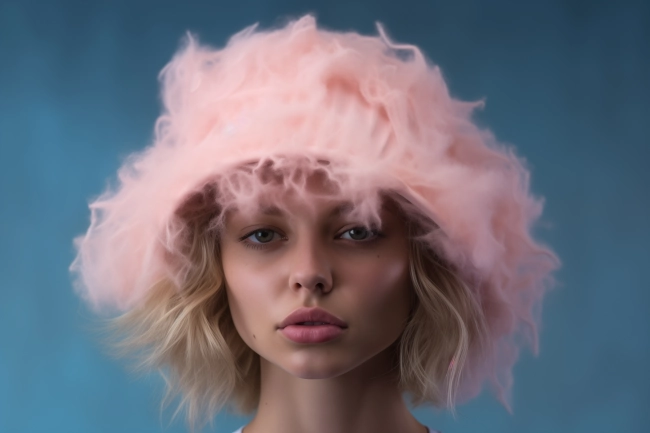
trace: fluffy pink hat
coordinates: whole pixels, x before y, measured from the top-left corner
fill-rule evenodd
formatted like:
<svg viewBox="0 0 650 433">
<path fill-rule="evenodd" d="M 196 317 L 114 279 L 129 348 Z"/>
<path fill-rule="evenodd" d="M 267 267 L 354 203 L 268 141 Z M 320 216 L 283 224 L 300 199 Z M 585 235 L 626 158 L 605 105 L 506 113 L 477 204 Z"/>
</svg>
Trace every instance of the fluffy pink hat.
<svg viewBox="0 0 650 433">
<path fill-rule="evenodd" d="M 377 191 L 393 191 L 438 226 L 422 237 L 446 260 L 453 263 L 484 311 L 492 339 L 492 353 L 484 360 L 467 360 L 478 370 L 468 373 L 458 392 L 461 400 L 476 395 L 488 377 L 500 390 L 510 389 L 511 371 L 518 354 L 515 336 L 525 335 L 537 354 L 537 327 L 542 297 L 552 283 L 550 273 L 560 265 L 554 253 L 531 238 L 531 227 L 541 214 L 543 202 L 529 194 L 529 174 L 515 154 L 471 121 L 471 112 L 483 102 L 462 102 L 452 99 L 438 67 L 431 65 L 416 46 L 392 44 L 379 26 L 381 37 L 318 30 L 314 17 L 309 14 L 277 30 L 262 33 L 252 26 L 233 36 L 222 50 L 201 46 L 192 36 L 160 74 L 164 109 L 156 124 L 153 145 L 130 157 L 119 171 L 119 185 L 91 203 L 91 224 L 86 234 L 74 240 L 79 253 L 70 268 L 76 275 L 76 289 L 95 309 L 114 308 L 126 310 L 137 304 L 157 281 L 166 278 L 179 279 L 184 267 L 170 265 L 170 259 L 180 249 L 182 226 L 176 212 L 187 197 L 211 184 L 219 184 L 221 206 L 247 206 L 259 201 L 265 186 L 249 175 L 271 165 L 287 173 L 282 182 L 296 191 L 304 190 L 304 177 L 296 176 L 295 160 L 312 170 L 321 170 L 338 188 L 340 195 L 353 199 L 364 218 L 377 219 Z"/>
</svg>

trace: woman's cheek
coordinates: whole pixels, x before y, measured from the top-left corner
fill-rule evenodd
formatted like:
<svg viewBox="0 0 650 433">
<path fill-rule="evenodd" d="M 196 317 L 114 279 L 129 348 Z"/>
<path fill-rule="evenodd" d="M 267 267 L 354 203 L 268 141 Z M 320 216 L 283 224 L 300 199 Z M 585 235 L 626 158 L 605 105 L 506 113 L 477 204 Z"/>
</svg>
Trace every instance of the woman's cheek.
<svg viewBox="0 0 650 433">
<path fill-rule="evenodd" d="M 394 258 L 387 254 L 383 256 L 378 253 L 370 262 L 356 268 L 355 280 L 357 286 L 364 292 L 372 292 L 375 296 L 380 295 L 388 295 L 402 285 L 408 280 L 408 262 L 400 258 Z"/>
</svg>

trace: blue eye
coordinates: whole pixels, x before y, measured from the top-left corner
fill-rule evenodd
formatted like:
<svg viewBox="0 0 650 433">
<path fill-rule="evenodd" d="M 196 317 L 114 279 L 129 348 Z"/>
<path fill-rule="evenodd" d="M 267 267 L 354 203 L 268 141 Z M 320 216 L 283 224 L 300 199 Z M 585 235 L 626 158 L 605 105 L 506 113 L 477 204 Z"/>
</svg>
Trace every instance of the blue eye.
<svg viewBox="0 0 650 433">
<path fill-rule="evenodd" d="M 270 229 L 262 228 L 248 234 L 241 239 L 245 246 L 255 249 L 264 248 L 266 244 L 270 243 L 271 240 L 273 240 L 274 235 L 279 234 L 275 231 Z M 252 238 L 257 241 L 248 240 Z"/>
<path fill-rule="evenodd" d="M 281 239 L 285 239 L 277 231 L 267 228 L 260 228 L 243 236 L 240 240 L 246 247 L 254 249 L 262 249 L 270 246 L 276 235 Z M 367 228 L 362 226 L 359 226 L 346 230 L 339 238 L 354 241 L 358 243 L 368 242 L 384 236 L 383 233 L 377 230 Z M 350 237 L 343 237 L 348 233 Z"/>
<path fill-rule="evenodd" d="M 380 237 L 380 233 L 376 230 L 371 230 L 365 227 L 355 227 L 348 230 L 343 234 L 349 233 L 352 240 L 362 241 L 366 241 L 370 238 Z"/>
<path fill-rule="evenodd" d="M 263 243 L 269 242 L 273 237 L 274 231 L 267 229 L 261 229 L 256 231 L 250 236 L 252 236 L 257 240 Z"/>
</svg>

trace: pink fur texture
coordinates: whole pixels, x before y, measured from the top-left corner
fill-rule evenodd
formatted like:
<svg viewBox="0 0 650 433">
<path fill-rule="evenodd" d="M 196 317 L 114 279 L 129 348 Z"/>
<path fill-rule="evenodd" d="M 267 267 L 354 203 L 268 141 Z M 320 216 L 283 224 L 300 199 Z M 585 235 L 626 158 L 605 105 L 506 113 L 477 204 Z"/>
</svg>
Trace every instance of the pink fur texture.
<svg viewBox="0 0 650 433">
<path fill-rule="evenodd" d="M 511 384 L 511 371 L 518 355 L 518 336 L 524 336 L 537 354 L 537 326 L 542 298 L 553 282 L 551 274 L 560 264 L 553 252 L 530 237 L 532 226 L 542 213 L 543 201 L 529 193 L 529 173 L 513 150 L 498 143 L 489 131 L 479 129 L 471 120 L 472 111 L 484 103 L 452 100 L 439 68 L 427 61 L 417 46 L 392 44 L 379 26 L 380 37 L 321 30 L 309 14 L 274 31 L 258 31 L 253 25 L 233 36 L 222 50 L 200 45 L 192 35 L 161 73 L 163 111 L 156 124 L 153 143 L 142 152 L 132 155 L 119 171 L 119 185 L 90 203 L 91 223 L 86 234 L 74 240 L 79 254 L 71 266 L 78 292 L 96 309 L 128 309 L 137 304 L 157 280 L 168 278 L 178 282 L 191 264 L 183 263 L 181 249 L 185 226 L 177 211 L 186 198 L 210 185 L 218 185 L 221 208 L 256 206 L 263 199 L 274 201 L 263 168 L 273 167 L 283 187 L 301 195 L 305 190 L 305 173 L 317 170 L 335 187 L 336 195 L 352 200 L 364 222 L 378 219 L 378 191 L 391 191 L 403 198 L 404 209 L 436 223 L 421 237 L 447 261 L 453 263 L 485 312 L 492 342 L 490 350 L 479 359 L 469 359 L 459 392 L 460 401 L 477 395 L 486 379 L 492 383 L 505 405 Z M 212 226 L 219 228 L 223 218 L 217 216 Z"/>
</svg>

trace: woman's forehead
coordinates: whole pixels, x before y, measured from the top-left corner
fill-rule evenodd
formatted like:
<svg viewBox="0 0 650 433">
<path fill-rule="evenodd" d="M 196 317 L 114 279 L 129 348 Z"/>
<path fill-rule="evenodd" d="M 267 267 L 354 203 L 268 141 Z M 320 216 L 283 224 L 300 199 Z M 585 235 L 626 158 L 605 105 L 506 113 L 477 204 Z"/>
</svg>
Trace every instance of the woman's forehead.
<svg viewBox="0 0 650 433">
<path fill-rule="evenodd" d="M 299 214 L 304 214 L 314 218 L 339 217 L 353 216 L 368 222 L 369 217 L 376 222 L 381 213 L 394 211 L 397 207 L 389 198 L 390 194 L 386 191 L 368 185 L 352 188 L 327 169 L 332 167 L 328 161 L 290 158 L 278 158 L 258 161 L 242 167 L 236 172 L 236 182 L 225 182 L 227 203 L 224 209 L 227 213 L 226 217 L 233 215 L 246 217 L 254 215 L 275 216 L 285 216 Z"/>
<path fill-rule="evenodd" d="M 228 213 L 235 217 L 257 216 L 288 217 L 298 214 L 304 214 L 320 219 L 344 218 L 354 214 L 359 208 L 351 198 L 341 197 L 334 198 L 307 194 L 298 197 L 287 194 L 279 197 L 275 197 L 267 195 L 251 203 L 235 204 Z M 385 216 L 392 215 L 397 216 L 400 212 L 395 202 L 385 195 L 381 195 L 377 211 L 381 215 Z"/>
<path fill-rule="evenodd" d="M 347 199 L 326 199 L 309 195 L 298 197 L 290 197 L 288 194 L 280 197 L 271 197 L 267 195 L 265 197 L 250 203 L 235 204 L 232 209 L 232 215 L 257 215 L 285 217 L 294 214 L 304 212 L 316 215 L 337 216 L 342 216 L 350 213 L 355 207 L 352 201 Z"/>
<path fill-rule="evenodd" d="M 338 202 L 334 202 L 334 204 L 324 205 L 318 206 L 317 208 L 322 210 L 330 216 L 342 215 L 350 212 L 355 206 L 349 201 L 340 201 Z M 260 204 L 256 210 L 259 213 L 266 215 L 272 215 L 281 216 L 285 214 L 284 207 L 280 206 L 276 204 Z"/>
</svg>

